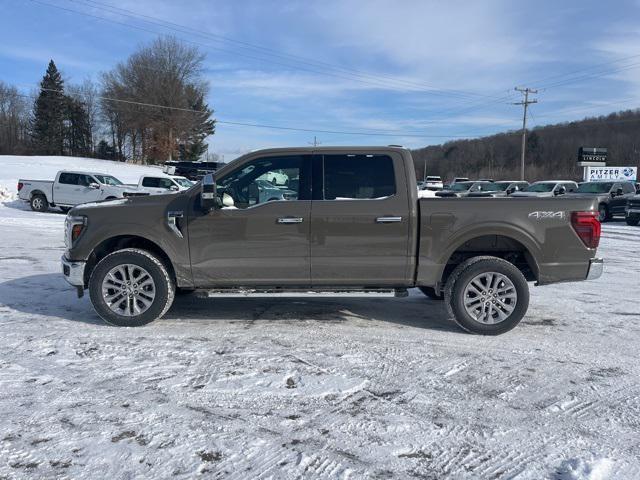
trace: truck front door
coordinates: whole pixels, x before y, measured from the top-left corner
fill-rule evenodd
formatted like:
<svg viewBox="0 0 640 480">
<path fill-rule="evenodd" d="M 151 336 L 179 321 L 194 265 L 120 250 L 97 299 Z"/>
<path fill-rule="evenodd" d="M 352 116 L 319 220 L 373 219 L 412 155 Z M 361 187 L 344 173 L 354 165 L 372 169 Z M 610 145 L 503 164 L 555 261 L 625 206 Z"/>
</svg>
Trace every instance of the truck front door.
<svg viewBox="0 0 640 480">
<path fill-rule="evenodd" d="M 63 172 L 58 176 L 58 181 L 54 183 L 53 200 L 56 205 L 75 205 L 95 201 L 101 199 L 101 192 L 100 188 L 94 188 L 90 185 L 99 185 L 96 179 L 89 175 L 79 173 Z"/>
<path fill-rule="evenodd" d="M 232 198 L 234 203 L 233 207 L 223 207 L 204 214 L 195 209 L 189 224 L 189 236 L 193 277 L 197 287 L 310 285 L 310 251 L 309 238 L 311 203 L 311 159 L 309 155 L 280 155 L 249 159 L 234 170 L 216 179 L 218 196 Z M 281 178 L 284 183 L 272 188 L 282 190 L 282 194 L 277 201 L 259 194 L 262 182 L 274 177 Z"/>
<path fill-rule="evenodd" d="M 406 285 L 408 275 L 410 212 L 404 165 L 399 154 L 327 154 L 314 156 L 313 181 L 313 198 L 311 218 L 311 279 L 314 286 L 346 285 L 361 286 L 385 286 Z"/>
</svg>

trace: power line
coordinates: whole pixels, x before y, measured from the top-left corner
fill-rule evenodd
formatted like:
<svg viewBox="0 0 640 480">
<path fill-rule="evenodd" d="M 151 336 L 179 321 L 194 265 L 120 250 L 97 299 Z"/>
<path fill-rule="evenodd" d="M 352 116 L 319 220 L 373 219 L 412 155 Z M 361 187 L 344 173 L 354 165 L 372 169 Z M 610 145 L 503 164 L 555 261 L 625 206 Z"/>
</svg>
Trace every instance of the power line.
<svg viewBox="0 0 640 480">
<path fill-rule="evenodd" d="M 493 96 L 474 92 L 455 89 L 447 89 L 419 82 L 412 81 L 377 73 L 373 74 L 367 72 L 297 55 L 283 53 L 273 49 L 224 36 L 207 32 L 183 25 L 140 13 L 120 7 L 113 6 L 106 3 L 93 0 L 66 0 L 75 3 L 79 3 L 96 8 L 100 10 L 106 9 L 129 18 L 145 21 L 152 24 L 217 41 L 223 43 L 230 43 L 244 49 L 258 52 L 263 55 L 272 56 L 316 67 L 318 66 L 376 80 L 384 78 L 394 83 L 424 89 L 432 93 L 438 92 L 453 95 L 471 97 L 491 98 Z"/>
<path fill-rule="evenodd" d="M 307 68 L 290 64 L 293 60 L 286 60 L 290 63 L 284 63 L 245 53 L 226 49 L 188 39 L 181 38 L 185 42 L 221 52 L 289 68 L 345 79 L 380 88 L 393 88 L 397 89 L 401 87 L 398 83 L 409 83 L 403 80 L 393 79 L 394 84 L 379 79 L 380 75 L 376 76 L 346 69 L 342 67 L 334 67 L 334 72 L 318 70 L 319 66 L 315 65 L 310 62 L 306 63 L 316 68 Z M 39 0 L 29 0 L 34 3 L 64 11 L 77 14 L 112 23 L 131 29 L 138 30 L 157 35 L 164 33 L 137 25 L 133 25 L 79 10 L 69 8 Z M 469 100 L 469 95 L 485 98 L 489 96 L 480 94 L 440 89 L 433 87 L 418 87 L 413 83 L 413 90 L 432 95 L 461 97 L 462 100 Z M 210 34 L 182 26 L 182 33 L 210 37 Z M 153 21 L 142 20 L 148 23 L 165 28 L 172 28 L 158 20 Z M 131 18 L 135 18 L 134 14 L 119 14 Z M 335 72 L 337 68 L 345 72 Z"/>
<path fill-rule="evenodd" d="M 216 124 L 221 124 L 271 129 L 312 133 L 320 133 L 359 136 L 369 136 L 392 137 L 399 138 L 403 137 L 420 138 L 468 138 L 478 135 L 457 135 L 429 134 L 402 132 L 391 133 L 384 131 L 352 131 L 294 127 L 259 123 L 242 122 L 236 121 L 215 119 Z M 95 98 L 107 101 L 116 102 L 145 107 L 150 107 L 190 113 L 203 114 L 208 112 L 193 109 L 156 104 L 108 97 L 96 95 Z M 35 99 L 37 95 L 18 94 L 22 97 Z M 65 93 L 61 90 L 51 89 L 41 89 L 41 90 L 59 93 Z"/>
</svg>

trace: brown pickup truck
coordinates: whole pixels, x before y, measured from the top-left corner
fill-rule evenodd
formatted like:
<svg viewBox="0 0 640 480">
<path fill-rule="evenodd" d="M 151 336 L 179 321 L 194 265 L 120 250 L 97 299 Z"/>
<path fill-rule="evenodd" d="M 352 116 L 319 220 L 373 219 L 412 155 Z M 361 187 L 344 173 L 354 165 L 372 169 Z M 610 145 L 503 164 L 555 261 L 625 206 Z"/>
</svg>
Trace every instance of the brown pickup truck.
<svg viewBox="0 0 640 480">
<path fill-rule="evenodd" d="M 529 308 L 528 281 L 540 285 L 597 278 L 602 273 L 603 261 L 595 257 L 600 235 L 597 201 L 587 198 L 418 198 L 413 162 L 409 150 L 397 147 L 329 147 L 272 149 L 248 153 L 187 190 L 176 194 L 129 198 L 82 205 L 71 209 L 66 221 L 66 251 L 61 261 L 66 280 L 77 288 L 80 296 L 87 287 L 96 312 L 110 324 L 139 327 L 161 317 L 170 307 L 175 295 L 201 289 L 294 290 L 298 289 L 345 290 L 394 289 L 402 297 L 410 287 L 417 287 L 430 298 L 444 299 L 450 316 L 466 331 L 483 334 L 500 334 L 516 326 Z M 262 192 L 280 189 L 284 195 L 272 198 Z"/>
</svg>

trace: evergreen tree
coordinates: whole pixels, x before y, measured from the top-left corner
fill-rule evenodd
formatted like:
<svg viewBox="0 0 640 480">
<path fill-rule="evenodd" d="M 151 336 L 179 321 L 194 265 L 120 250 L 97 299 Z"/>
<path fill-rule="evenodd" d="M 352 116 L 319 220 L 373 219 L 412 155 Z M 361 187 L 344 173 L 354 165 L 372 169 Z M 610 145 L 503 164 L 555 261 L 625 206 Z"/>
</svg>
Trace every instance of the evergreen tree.
<svg viewBox="0 0 640 480">
<path fill-rule="evenodd" d="M 183 145 L 180 145 L 180 153 L 181 160 L 187 160 L 194 161 L 199 159 L 206 151 L 208 147 L 205 141 L 207 137 L 214 134 L 215 130 L 215 120 L 211 118 L 213 112 L 204 101 L 203 97 L 201 94 L 191 108 L 195 110 L 203 112 L 202 114 L 194 114 L 196 118 L 186 140 Z"/>
<path fill-rule="evenodd" d="M 46 155 L 62 155 L 64 151 L 64 120 L 67 101 L 63 93 L 64 85 L 61 75 L 52 59 L 40 84 L 41 90 L 35 103 L 31 131 L 35 146 L 37 152 Z"/>
<path fill-rule="evenodd" d="M 65 97 L 66 103 L 66 108 L 64 114 L 64 135 L 65 153 L 74 156 L 89 156 L 91 153 L 91 130 L 88 115 L 85 105 L 79 100 L 72 97 Z"/>
</svg>

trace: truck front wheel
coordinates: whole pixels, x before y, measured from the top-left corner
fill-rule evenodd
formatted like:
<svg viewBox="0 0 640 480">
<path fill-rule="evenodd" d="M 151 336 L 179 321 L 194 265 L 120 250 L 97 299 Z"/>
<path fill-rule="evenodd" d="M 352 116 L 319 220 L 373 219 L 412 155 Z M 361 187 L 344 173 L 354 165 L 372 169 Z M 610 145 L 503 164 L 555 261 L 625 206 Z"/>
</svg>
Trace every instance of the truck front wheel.
<svg viewBox="0 0 640 480">
<path fill-rule="evenodd" d="M 45 196 L 41 194 L 35 194 L 31 199 L 30 203 L 31 209 L 37 212 L 45 212 L 48 210 L 49 206 L 48 202 Z"/>
<path fill-rule="evenodd" d="M 487 335 L 498 335 L 513 329 L 521 320 L 527 311 L 529 302 L 529 289 L 524 275 L 512 264 L 500 258 L 488 256 L 481 256 L 469 259 L 458 266 L 451 274 L 445 286 L 445 303 L 449 313 L 460 327 L 471 333 Z"/>
<path fill-rule="evenodd" d="M 163 316 L 172 304 L 175 292 L 175 286 L 164 264 L 155 256 L 144 250 L 130 248 L 117 251 L 104 257 L 96 266 L 91 275 L 89 283 L 90 298 L 96 313 L 109 324 L 132 327 L 145 325 Z"/>
</svg>

